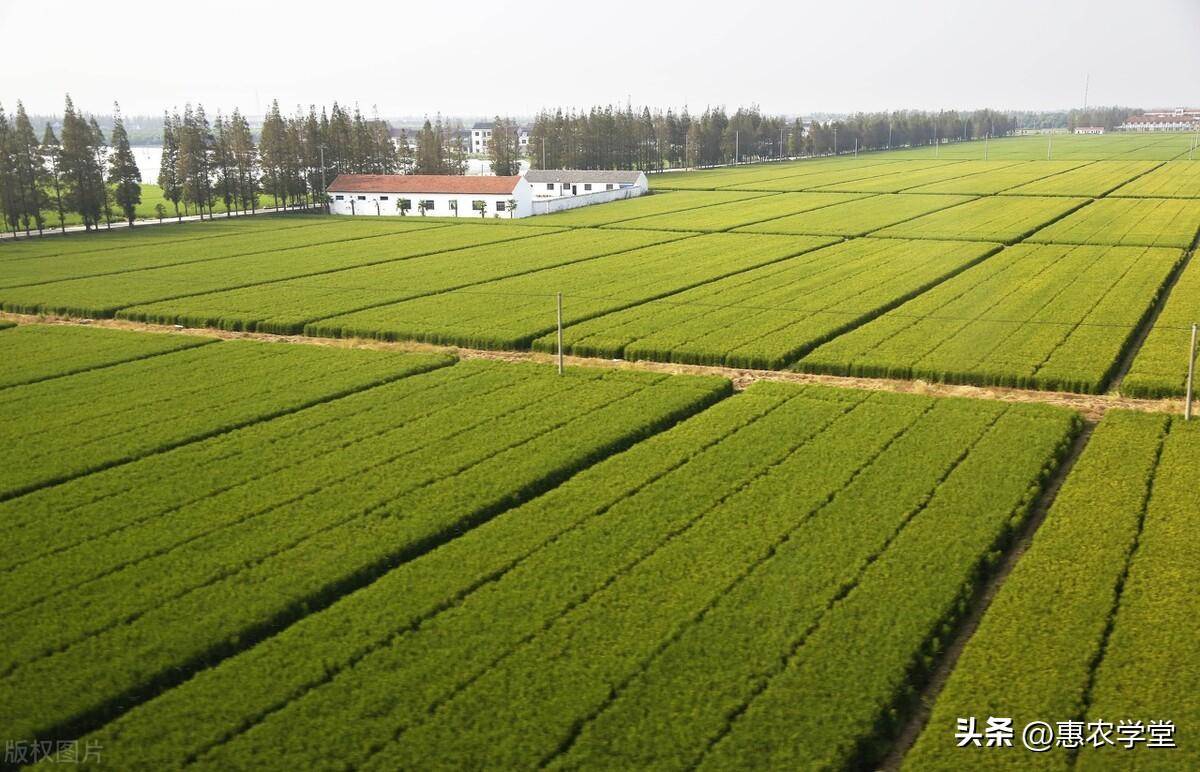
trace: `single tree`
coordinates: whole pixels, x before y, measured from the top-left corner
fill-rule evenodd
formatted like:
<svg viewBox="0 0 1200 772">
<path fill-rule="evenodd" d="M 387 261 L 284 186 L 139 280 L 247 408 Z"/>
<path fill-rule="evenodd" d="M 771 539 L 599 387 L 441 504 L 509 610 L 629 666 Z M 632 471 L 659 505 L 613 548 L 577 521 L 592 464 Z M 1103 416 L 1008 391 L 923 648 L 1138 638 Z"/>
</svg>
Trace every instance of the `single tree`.
<svg viewBox="0 0 1200 772">
<path fill-rule="evenodd" d="M 155 204 L 155 211 L 160 224 L 167 212 L 165 205 L 160 201 Z"/>
<path fill-rule="evenodd" d="M 38 139 L 22 103 L 18 100 L 12 131 L 9 137 L 9 151 L 12 156 L 18 183 L 20 207 L 20 219 L 26 234 L 30 233 L 31 226 L 42 232 L 44 225 L 43 209 L 49 204 L 47 195 L 48 175 Z"/>
<path fill-rule="evenodd" d="M 62 149 L 57 137 L 54 132 L 51 125 L 46 123 L 41 148 L 42 155 L 46 158 L 50 183 L 54 196 L 54 201 L 61 231 L 65 233 L 65 214 L 63 202 L 61 169 L 62 165 Z"/>
<path fill-rule="evenodd" d="M 112 153 L 109 159 L 109 179 L 113 187 L 114 200 L 131 228 L 135 224 L 137 206 L 141 203 L 141 174 L 130 146 L 118 103 L 114 103 L 114 123 L 112 131 Z"/>
<path fill-rule="evenodd" d="M 164 198 L 172 202 L 177 219 L 181 219 L 179 204 L 182 198 L 182 185 L 179 178 L 179 116 L 164 113 L 163 126 L 163 145 L 159 172 L 157 182 L 163 193 Z"/>
</svg>

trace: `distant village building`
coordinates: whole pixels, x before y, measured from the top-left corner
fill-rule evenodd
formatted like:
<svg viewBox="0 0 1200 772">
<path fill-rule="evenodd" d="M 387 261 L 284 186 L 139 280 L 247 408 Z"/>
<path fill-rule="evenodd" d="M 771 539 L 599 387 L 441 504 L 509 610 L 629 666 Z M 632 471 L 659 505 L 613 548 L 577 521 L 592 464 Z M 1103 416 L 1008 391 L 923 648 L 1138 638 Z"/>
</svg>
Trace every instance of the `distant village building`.
<svg viewBox="0 0 1200 772">
<path fill-rule="evenodd" d="M 399 175 L 339 174 L 327 188 L 331 214 L 343 215 L 394 216 L 430 216 L 472 218 L 520 218 L 532 215 L 532 194 L 530 184 L 520 176 Z"/>
<path fill-rule="evenodd" d="M 1200 109 L 1176 108 L 1172 110 L 1149 111 L 1139 115 L 1129 117 L 1121 126 L 1117 127 L 1120 131 L 1143 132 L 1183 132 L 1200 130 Z"/>
<path fill-rule="evenodd" d="M 526 180 L 532 185 L 534 199 L 543 199 L 577 195 L 609 190 L 632 188 L 638 189 L 637 196 L 648 191 L 648 182 L 645 174 L 640 171 L 570 170 L 531 170 L 525 173 Z"/>
<path fill-rule="evenodd" d="M 473 154 L 487 154 L 494 129 L 494 122 L 476 122 L 470 131 L 470 149 Z M 527 150 L 529 144 L 530 130 L 526 127 L 519 127 L 519 146 L 523 152 Z"/>
<path fill-rule="evenodd" d="M 1073 133 L 1077 135 L 1100 135 L 1105 133 L 1104 127 L 1100 126 L 1079 126 L 1075 128 Z"/>
</svg>

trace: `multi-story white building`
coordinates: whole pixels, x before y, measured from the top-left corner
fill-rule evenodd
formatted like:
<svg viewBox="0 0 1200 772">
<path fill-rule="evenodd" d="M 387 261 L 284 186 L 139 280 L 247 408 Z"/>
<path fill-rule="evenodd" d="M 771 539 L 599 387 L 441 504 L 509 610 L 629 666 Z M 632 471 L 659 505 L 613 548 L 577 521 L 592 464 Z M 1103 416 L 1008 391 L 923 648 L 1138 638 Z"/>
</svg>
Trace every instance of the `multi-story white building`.
<svg viewBox="0 0 1200 772">
<path fill-rule="evenodd" d="M 648 182 L 645 174 L 639 171 L 592 170 L 531 170 L 525 173 L 525 179 L 532 185 L 534 199 L 543 199 L 586 194 L 600 191 L 633 188 L 639 189 L 639 195 L 648 191 Z"/>
<path fill-rule="evenodd" d="M 471 152 L 480 155 L 487 154 L 495 124 L 491 122 L 478 122 L 471 128 L 470 147 Z M 523 153 L 527 150 L 529 143 L 530 130 L 525 127 L 518 128 L 519 136 L 519 145 Z"/>
<path fill-rule="evenodd" d="M 1195 131 L 1200 130 L 1200 109 L 1176 108 L 1172 110 L 1149 111 L 1129 118 L 1117 129 L 1123 131 L 1143 132 L 1172 131 Z"/>
<path fill-rule="evenodd" d="M 467 218 L 520 218 L 532 215 L 532 191 L 529 183 L 521 176 L 396 175 L 339 174 L 327 188 L 330 212 L 337 215 L 400 216 L 433 216 Z"/>
</svg>

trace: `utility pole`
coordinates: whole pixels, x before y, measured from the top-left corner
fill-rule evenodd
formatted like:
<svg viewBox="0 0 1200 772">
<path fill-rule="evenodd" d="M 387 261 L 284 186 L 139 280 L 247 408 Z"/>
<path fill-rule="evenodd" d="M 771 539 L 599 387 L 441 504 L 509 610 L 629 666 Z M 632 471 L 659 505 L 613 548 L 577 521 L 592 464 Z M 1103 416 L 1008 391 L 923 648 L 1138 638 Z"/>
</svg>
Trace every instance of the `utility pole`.
<svg viewBox="0 0 1200 772">
<path fill-rule="evenodd" d="M 1047 161 L 1051 160 L 1052 150 L 1052 135 L 1048 135 L 1047 156 Z"/>
<path fill-rule="evenodd" d="M 783 159 L 784 139 L 784 130 L 781 124 L 780 131 L 779 159 Z"/>
<path fill-rule="evenodd" d="M 545 136 L 541 137 L 542 161 L 542 168 L 545 169 L 546 167 Z"/>
<path fill-rule="evenodd" d="M 321 172 L 321 180 L 322 188 L 321 192 L 322 198 L 325 204 L 325 208 L 327 215 L 329 212 L 329 205 L 326 185 L 325 172 L 324 152 L 325 146 L 323 145 L 319 145 Z"/>
<path fill-rule="evenodd" d="M 855 141 L 854 158 L 857 159 L 859 144 L 859 140 L 857 136 L 856 135 Z"/>
<path fill-rule="evenodd" d="M 984 161 L 988 160 L 988 144 L 989 134 L 985 133 L 984 156 Z"/>
<path fill-rule="evenodd" d="M 1088 95 L 1090 83 L 1090 73 L 1085 74 L 1085 86 L 1083 100 L 1083 111 L 1086 112 L 1088 104 Z"/>
<path fill-rule="evenodd" d="M 889 115 L 888 126 L 888 141 L 887 145 L 889 150 L 891 149 L 892 145 L 892 124 Z"/>
<path fill-rule="evenodd" d="M 560 376 L 563 374 L 563 332 L 562 293 L 558 292 L 556 296 L 557 308 L 557 369 Z"/>
<path fill-rule="evenodd" d="M 1189 357 L 1185 395 L 1185 420 L 1190 420 L 1192 409 L 1194 372 L 1197 350 L 1197 324 L 1193 323 L 1191 329 L 1191 340 L 1189 348 Z"/>
<path fill-rule="evenodd" d="M 739 163 L 740 155 L 740 131 L 735 129 L 735 152 L 734 165 L 737 165 Z"/>
<path fill-rule="evenodd" d="M 835 156 L 838 154 L 837 147 L 837 127 L 836 122 L 833 126 L 833 153 Z"/>
</svg>

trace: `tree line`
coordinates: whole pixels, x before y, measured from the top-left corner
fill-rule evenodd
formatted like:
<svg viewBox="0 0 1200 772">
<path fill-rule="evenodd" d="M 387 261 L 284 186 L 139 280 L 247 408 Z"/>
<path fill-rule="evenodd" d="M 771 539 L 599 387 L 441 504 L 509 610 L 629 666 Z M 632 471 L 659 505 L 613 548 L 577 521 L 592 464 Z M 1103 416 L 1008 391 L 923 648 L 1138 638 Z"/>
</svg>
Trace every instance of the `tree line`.
<svg viewBox="0 0 1200 772">
<path fill-rule="evenodd" d="M 1009 134 L 1016 128 L 1012 117 L 994 110 L 922 112 L 858 113 L 842 120 L 802 122 L 800 118 L 766 115 L 756 106 L 740 107 L 731 114 L 722 107 L 710 108 L 697 115 L 683 111 L 609 106 L 596 106 L 586 111 L 544 110 L 536 115 L 530 135 L 529 154 L 533 168 L 636 169 L 652 171 L 668 168 L 708 166 L 789 157 L 820 155 L 973 139 Z"/>
<path fill-rule="evenodd" d="M 141 177 L 134 158 L 118 105 L 114 105 L 114 119 L 110 134 L 107 138 L 96 120 L 76 110 L 68 95 L 61 123 L 61 140 L 47 122 L 40 139 L 22 103 L 18 100 L 12 121 L 0 104 L 0 214 L 7 229 L 28 234 L 53 225 L 46 213 L 57 220 L 57 226 L 65 231 L 66 213 L 75 211 L 89 229 L 98 226 L 101 220 L 110 225 L 115 213 L 132 223 L 141 199 Z"/>
<path fill-rule="evenodd" d="M 261 206 L 262 195 L 270 195 L 278 208 L 305 207 L 324 202 L 323 187 L 339 173 L 392 173 L 464 174 L 468 163 L 462 124 L 437 117 L 409 136 L 405 129 L 396 134 L 386 120 L 338 105 L 285 115 L 274 100 L 256 135 L 247 118 L 236 109 L 225 115 L 218 111 L 210 122 L 203 104 L 166 112 L 162 120 L 162 161 L 155 181 L 173 212 L 159 202 L 156 214 L 213 216 L 220 203 L 227 216 L 236 211 L 253 212 Z M 142 181 L 118 105 L 115 109 L 108 137 L 95 117 L 78 111 L 67 95 L 61 122 L 61 139 L 54 133 L 54 119 L 46 118 L 40 139 L 21 101 L 11 121 L 0 104 L 0 213 L 7 229 L 29 233 L 53 226 L 65 230 L 68 213 L 76 213 L 87 229 L 110 225 L 116 216 L 133 224 L 142 198 Z"/>
</svg>

